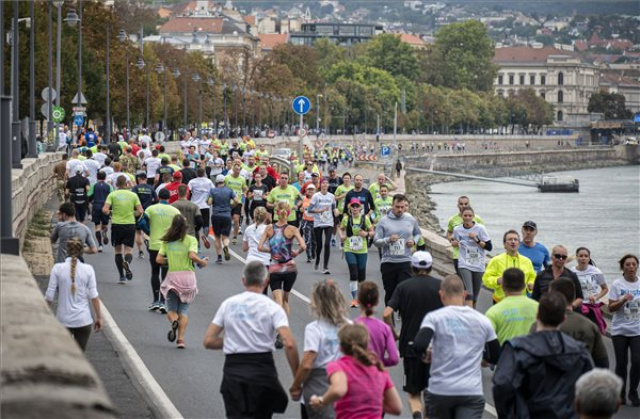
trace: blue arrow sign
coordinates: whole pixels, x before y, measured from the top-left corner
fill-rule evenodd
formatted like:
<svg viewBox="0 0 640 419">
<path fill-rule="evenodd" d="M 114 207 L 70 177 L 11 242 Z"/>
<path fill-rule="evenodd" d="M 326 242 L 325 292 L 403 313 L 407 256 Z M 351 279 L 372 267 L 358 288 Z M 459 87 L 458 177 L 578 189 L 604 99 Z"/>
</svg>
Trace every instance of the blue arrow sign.
<svg viewBox="0 0 640 419">
<path fill-rule="evenodd" d="M 304 115 L 308 113 L 311 108 L 311 103 L 309 99 L 307 97 L 303 96 L 299 96 L 292 100 L 292 107 L 293 111 L 299 115 Z"/>
<path fill-rule="evenodd" d="M 75 115 L 73 121 L 74 125 L 78 126 L 82 126 L 84 121 L 84 117 L 81 115 Z"/>
</svg>

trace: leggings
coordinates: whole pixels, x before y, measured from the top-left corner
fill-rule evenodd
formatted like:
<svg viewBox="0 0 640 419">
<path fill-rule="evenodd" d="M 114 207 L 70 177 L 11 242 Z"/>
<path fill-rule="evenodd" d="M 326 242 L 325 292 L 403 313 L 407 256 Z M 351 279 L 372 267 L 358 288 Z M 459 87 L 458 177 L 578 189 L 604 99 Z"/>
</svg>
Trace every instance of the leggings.
<svg viewBox="0 0 640 419">
<path fill-rule="evenodd" d="M 168 265 L 160 265 L 156 262 L 156 258 L 158 254 L 159 250 L 149 250 L 149 254 L 151 267 L 151 284 L 153 296 L 153 301 L 156 302 L 164 303 L 165 300 L 163 295 L 160 292 L 160 287 L 161 283 L 160 278 L 160 274 L 162 271 L 162 282 L 166 278 L 168 271 Z"/>
<path fill-rule="evenodd" d="M 366 271 L 368 255 L 367 253 L 359 254 L 360 253 L 345 252 L 345 258 L 348 265 L 349 271 L 350 281 L 362 282 L 366 280 Z"/>
<path fill-rule="evenodd" d="M 467 292 L 466 300 L 471 300 L 476 303 L 481 288 L 483 272 L 479 272 L 471 271 L 467 269 L 463 268 L 459 268 L 460 275 L 464 285 Z"/>
<path fill-rule="evenodd" d="M 67 328 L 80 347 L 83 352 L 85 352 L 86 348 L 92 329 L 93 323 L 83 327 L 71 328 Z"/>
<path fill-rule="evenodd" d="M 307 259 L 312 260 L 316 258 L 316 242 L 314 229 L 313 225 L 313 221 L 309 221 L 303 219 L 300 227 L 306 246 L 306 251 Z"/>
<path fill-rule="evenodd" d="M 316 241 L 316 261 L 315 265 L 318 266 L 320 261 L 320 257 L 322 253 L 323 249 L 323 234 L 324 236 L 324 266 L 323 264 L 324 270 L 328 268 L 329 259 L 330 255 L 330 241 L 332 233 L 333 227 L 331 226 L 327 226 L 325 227 L 315 227 L 314 229 Z"/>
<path fill-rule="evenodd" d="M 630 351 L 631 354 L 631 366 L 629 370 L 629 394 L 637 394 L 638 388 L 640 381 L 640 335 L 634 336 L 627 336 L 617 335 L 612 337 L 616 362 L 615 372 L 623 381 L 623 385 L 621 397 L 624 401 L 627 385 L 628 355 Z"/>
</svg>

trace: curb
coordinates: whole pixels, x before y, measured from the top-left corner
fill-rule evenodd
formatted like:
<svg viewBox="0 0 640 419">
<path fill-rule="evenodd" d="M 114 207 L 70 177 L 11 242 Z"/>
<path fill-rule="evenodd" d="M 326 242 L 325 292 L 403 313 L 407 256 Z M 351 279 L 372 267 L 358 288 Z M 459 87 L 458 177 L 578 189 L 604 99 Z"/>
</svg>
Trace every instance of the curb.
<svg viewBox="0 0 640 419">
<path fill-rule="evenodd" d="M 104 323 L 104 331 L 123 361 L 123 366 L 132 379 L 134 386 L 138 389 L 153 413 L 158 418 L 184 419 L 183 417 L 153 376 L 131 344 L 118 326 L 105 305 L 101 301 L 101 310 Z"/>
</svg>

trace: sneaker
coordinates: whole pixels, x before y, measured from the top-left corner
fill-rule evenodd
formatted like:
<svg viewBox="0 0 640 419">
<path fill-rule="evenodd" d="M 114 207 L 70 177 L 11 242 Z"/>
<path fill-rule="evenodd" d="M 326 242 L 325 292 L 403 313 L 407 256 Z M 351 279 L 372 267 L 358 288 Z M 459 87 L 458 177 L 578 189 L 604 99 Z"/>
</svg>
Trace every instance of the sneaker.
<svg viewBox="0 0 640 419">
<path fill-rule="evenodd" d="M 222 257 L 219 255 L 216 261 L 217 264 L 221 264 L 223 263 L 222 261 Z"/>
<path fill-rule="evenodd" d="M 159 309 L 160 305 L 161 304 L 157 301 L 155 301 L 151 303 L 148 308 L 149 311 L 154 311 Z"/>
<path fill-rule="evenodd" d="M 308 258 L 307 257 L 306 263 L 312 263 L 312 259 Z"/>
<path fill-rule="evenodd" d="M 630 402 L 632 406 L 636 407 L 640 406 L 640 399 L 638 395 L 637 391 L 635 392 L 629 392 L 628 397 Z"/>
<path fill-rule="evenodd" d="M 125 271 L 125 276 L 127 280 L 132 280 L 133 276 L 133 274 L 131 270 L 130 265 L 128 261 L 124 260 L 123 263 L 123 267 Z"/>
<path fill-rule="evenodd" d="M 182 339 L 178 339 L 177 342 L 177 348 L 180 349 L 185 349 L 186 347 L 185 343 Z"/>
<path fill-rule="evenodd" d="M 232 240 L 232 244 L 235 245 L 237 245 L 238 242 L 237 237 L 234 237 Z"/>
<path fill-rule="evenodd" d="M 229 261 L 230 259 L 230 255 L 229 251 L 228 246 L 224 246 L 223 249 L 224 257 L 226 261 Z M 235 239 L 234 240 L 235 242 Z"/>
<path fill-rule="evenodd" d="M 101 253 L 103 252 L 103 247 L 101 244 L 98 249 L 98 252 Z"/>
<path fill-rule="evenodd" d="M 120 276 L 119 281 L 118 283 L 122 285 L 126 284 L 126 279 L 125 277 L 121 277 Z"/>
<path fill-rule="evenodd" d="M 139 259 L 144 259 L 144 253 L 143 251 L 139 251 L 138 256 Z"/>
<path fill-rule="evenodd" d="M 319 265 L 317 264 L 314 265 L 314 270 L 318 271 L 317 270 L 319 269 Z"/>
<path fill-rule="evenodd" d="M 323 269 L 322 273 L 326 275 L 330 275 L 331 274 L 329 270 L 326 268 L 324 269 Z"/>
<path fill-rule="evenodd" d="M 203 244 L 206 249 L 209 249 L 211 245 L 209 240 L 207 236 L 203 234 L 201 237 Z"/>
<path fill-rule="evenodd" d="M 284 346 L 280 334 L 277 334 L 276 339 L 274 344 L 276 349 L 282 349 Z"/>
<path fill-rule="evenodd" d="M 239 230 L 238 235 L 243 235 L 243 234 L 242 230 Z"/>
<path fill-rule="evenodd" d="M 171 325 L 171 328 L 167 335 L 167 337 L 170 342 L 174 342 L 176 339 L 176 332 L 179 326 L 179 322 L 176 320 L 174 320 Z"/>
<path fill-rule="evenodd" d="M 358 307 L 358 303 L 356 299 L 352 299 L 351 304 L 350 302 L 350 307 L 352 308 L 356 308 Z"/>
<path fill-rule="evenodd" d="M 109 243 L 109 239 L 105 230 L 102 234 L 103 234 L 102 241 L 104 245 L 108 245 Z"/>
<path fill-rule="evenodd" d="M 167 314 L 167 312 L 166 305 L 161 303 L 158 305 L 158 309 L 161 314 Z"/>
<path fill-rule="evenodd" d="M 335 247 L 337 246 L 337 242 L 335 238 L 332 238 L 331 241 L 331 247 Z"/>
<path fill-rule="evenodd" d="M 416 411 L 412 413 L 412 419 L 423 419 L 423 416 L 421 412 L 420 411 Z"/>
</svg>

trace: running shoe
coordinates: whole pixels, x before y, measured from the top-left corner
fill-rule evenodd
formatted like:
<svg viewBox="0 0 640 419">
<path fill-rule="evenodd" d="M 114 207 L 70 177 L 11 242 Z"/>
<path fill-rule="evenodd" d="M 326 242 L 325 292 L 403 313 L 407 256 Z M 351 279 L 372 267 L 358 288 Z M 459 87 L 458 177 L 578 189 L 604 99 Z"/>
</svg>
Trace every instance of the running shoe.
<svg viewBox="0 0 640 419">
<path fill-rule="evenodd" d="M 143 242 L 147 249 L 149 249 L 150 242 L 149 241 L 146 237 L 143 241 Z"/>
<path fill-rule="evenodd" d="M 282 349 L 284 346 L 280 334 L 277 334 L 276 339 L 274 344 L 276 349 Z"/>
<path fill-rule="evenodd" d="M 319 269 L 319 265 L 317 264 L 314 265 L 314 270 L 318 271 L 317 270 Z"/>
<path fill-rule="evenodd" d="M 179 326 L 179 322 L 176 320 L 174 320 L 171 325 L 171 328 L 169 332 L 168 333 L 167 337 L 170 342 L 174 342 L 176 339 L 176 332 Z"/>
<path fill-rule="evenodd" d="M 419 411 L 415 411 L 414 413 L 413 411 L 412 418 L 415 419 L 423 419 L 423 416 L 421 412 Z"/>
<path fill-rule="evenodd" d="M 106 232 L 107 231 L 103 231 L 102 236 L 103 234 L 102 241 L 104 245 L 108 245 L 109 243 L 109 239 Z"/>
<path fill-rule="evenodd" d="M 101 253 L 103 252 L 103 247 L 101 244 L 98 249 L 98 252 Z"/>
<path fill-rule="evenodd" d="M 224 256 L 225 260 L 228 261 L 230 260 L 230 255 L 229 251 L 228 246 L 224 246 L 223 248 Z M 235 239 L 234 240 L 235 242 Z"/>
<path fill-rule="evenodd" d="M 186 347 L 185 343 L 182 339 L 178 339 L 177 342 L 177 348 L 180 349 L 185 349 Z"/>
<path fill-rule="evenodd" d="M 222 258 L 219 254 L 218 257 L 216 261 L 217 264 L 222 264 L 223 262 L 222 263 Z"/>
<path fill-rule="evenodd" d="M 161 304 L 157 301 L 155 301 L 151 303 L 148 308 L 149 311 L 154 311 L 159 309 L 160 305 Z"/>
<path fill-rule="evenodd" d="M 243 234 L 242 230 L 239 230 L 238 234 L 240 235 L 244 235 Z"/>
<path fill-rule="evenodd" d="M 128 261 L 124 260 L 123 263 L 123 267 L 125 271 L 125 276 L 127 280 L 132 280 L 133 276 L 132 269 L 131 271 L 130 265 Z"/>
<path fill-rule="evenodd" d="M 211 245 L 209 240 L 207 236 L 203 234 L 201 237 L 203 244 L 206 249 L 209 249 Z"/>
<path fill-rule="evenodd" d="M 308 258 L 307 257 L 306 263 L 312 263 L 312 259 Z"/>
<path fill-rule="evenodd" d="M 143 251 L 139 251 L 138 256 L 139 259 L 144 259 L 144 253 Z"/>
<path fill-rule="evenodd" d="M 331 247 L 335 247 L 337 246 L 337 242 L 335 238 L 332 238 L 331 241 Z"/>
<path fill-rule="evenodd" d="M 326 275 L 330 275 L 331 274 L 329 270 L 326 268 L 324 269 L 323 269 L 322 273 Z"/>
<path fill-rule="evenodd" d="M 356 299 L 352 299 L 351 304 L 350 302 L 350 307 L 352 308 L 356 308 L 358 307 L 358 303 Z"/>
<path fill-rule="evenodd" d="M 636 407 L 640 406 L 640 399 L 637 391 L 630 391 L 628 395 L 629 400 L 632 406 Z"/>
<path fill-rule="evenodd" d="M 166 305 L 161 303 L 160 302 L 158 309 L 161 314 L 167 314 L 167 312 Z"/>
<path fill-rule="evenodd" d="M 232 244 L 235 245 L 237 245 L 238 241 L 237 242 L 237 237 L 234 237 L 232 240 Z"/>
<path fill-rule="evenodd" d="M 125 285 L 126 283 L 126 279 L 125 277 L 121 277 L 120 276 L 119 281 L 118 283 L 122 285 Z"/>
</svg>

